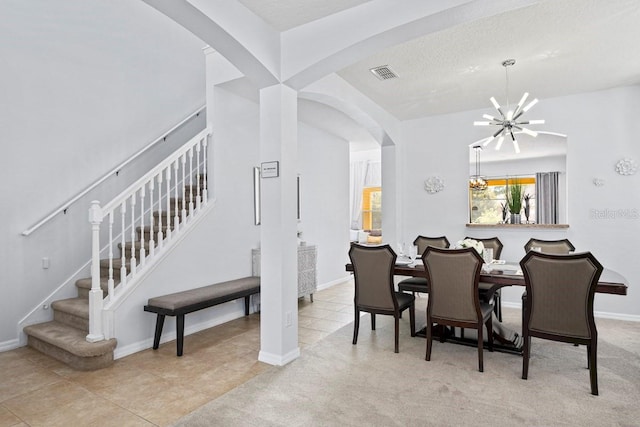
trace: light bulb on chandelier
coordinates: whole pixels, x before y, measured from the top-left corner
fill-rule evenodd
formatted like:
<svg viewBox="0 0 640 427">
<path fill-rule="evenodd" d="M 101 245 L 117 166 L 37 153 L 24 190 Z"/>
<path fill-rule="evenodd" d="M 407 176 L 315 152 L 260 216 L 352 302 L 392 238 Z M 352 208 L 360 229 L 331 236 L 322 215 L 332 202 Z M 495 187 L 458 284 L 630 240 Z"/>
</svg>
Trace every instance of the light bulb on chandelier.
<svg viewBox="0 0 640 427">
<path fill-rule="evenodd" d="M 508 110 L 505 115 L 501 107 L 494 97 L 489 98 L 491 102 L 500 115 L 500 117 L 495 117 L 488 114 L 483 114 L 483 118 L 487 119 L 487 121 L 474 121 L 474 125 L 479 126 L 487 126 L 491 125 L 501 127 L 493 135 L 484 141 L 483 146 L 486 146 L 497 138 L 495 150 L 500 150 L 506 136 L 510 136 L 516 153 L 520 153 L 520 148 L 514 133 L 521 132 L 536 138 L 538 133 L 522 126 L 526 125 L 544 124 L 545 120 L 520 120 L 521 116 L 534 106 L 538 101 L 537 97 L 524 106 L 529 94 L 525 92 L 514 110 Z M 509 90 L 508 67 L 515 64 L 515 59 L 507 59 L 501 63 L 505 68 L 507 109 L 509 109 Z"/>
</svg>

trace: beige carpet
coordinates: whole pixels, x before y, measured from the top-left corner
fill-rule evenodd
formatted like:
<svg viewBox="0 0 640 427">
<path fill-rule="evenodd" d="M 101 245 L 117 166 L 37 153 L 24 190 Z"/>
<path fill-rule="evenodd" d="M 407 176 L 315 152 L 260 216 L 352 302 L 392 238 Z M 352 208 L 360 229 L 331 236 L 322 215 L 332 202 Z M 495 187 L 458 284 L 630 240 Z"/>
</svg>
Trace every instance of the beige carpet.
<svg viewBox="0 0 640 427">
<path fill-rule="evenodd" d="M 301 357 L 285 367 L 273 367 L 250 381 L 200 408 L 177 422 L 177 426 L 462 426 L 468 425 L 604 426 L 640 426 L 640 323 L 598 319 L 599 338 L 598 369 L 600 396 L 590 395 L 586 348 L 534 339 L 528 380 L 521 380 L 522 357 L 510 354 L 485 352 L 484 374 L 477 371 L 477 352 L 475 348 L 456 344 L 434 342 L 431 362 L 424 361 L 426 339 L 409 337 L 407 318 L 403 319 L 399 354 L 393 354 L 393 326 L 390 317 L 378 315 L 378 330 L 371 332 L 368 315 L 362 321 L 358 345 L 351 345 L 352 325 L 347 326 L 304 350 Z M 519 329 L 519 311 L 505 309 L 505 324 Z M 423 313 L 418 322 L 425 322 Z"/>
</svg>

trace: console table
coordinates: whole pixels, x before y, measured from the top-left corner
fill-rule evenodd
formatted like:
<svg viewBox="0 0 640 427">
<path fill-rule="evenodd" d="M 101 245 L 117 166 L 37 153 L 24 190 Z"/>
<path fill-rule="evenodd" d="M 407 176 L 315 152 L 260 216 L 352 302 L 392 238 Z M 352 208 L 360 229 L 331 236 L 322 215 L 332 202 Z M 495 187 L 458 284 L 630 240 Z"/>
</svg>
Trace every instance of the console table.
<svg viewBox="0 0 640 427">
<path fill-rule="evenodd" d="M 298 246 L 298 297 L 309 296 L 312 303 L 313 301 L 313 294 L 317 288 L 316 266 L 317 260 L 317 249 L 315 245 L 306 245 L 302 246 Z M 255 276 L 260 276 L 261 266 L 261 254 L 260 249 L 252 249 L 252 274 Z"/>
</svg>

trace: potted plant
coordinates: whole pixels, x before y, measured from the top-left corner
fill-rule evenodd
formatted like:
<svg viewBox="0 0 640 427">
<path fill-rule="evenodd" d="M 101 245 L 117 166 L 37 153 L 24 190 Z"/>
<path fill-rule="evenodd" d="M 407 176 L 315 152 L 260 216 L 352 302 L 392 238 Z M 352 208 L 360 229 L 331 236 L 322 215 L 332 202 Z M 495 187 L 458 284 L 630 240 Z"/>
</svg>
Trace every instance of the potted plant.
<svg viewBox="0 0 640 427">
<path fill-rule="evenodd" d="M 511 181 L 511 184 L 507 184 L 507 190 L 506 194 L 507 202 L 511 216 L 510 223 L 513 224 L 521 224 L 520 213 L 522 208 L 523 194 L 523 187 L 517 178 Z"/>
</svg>

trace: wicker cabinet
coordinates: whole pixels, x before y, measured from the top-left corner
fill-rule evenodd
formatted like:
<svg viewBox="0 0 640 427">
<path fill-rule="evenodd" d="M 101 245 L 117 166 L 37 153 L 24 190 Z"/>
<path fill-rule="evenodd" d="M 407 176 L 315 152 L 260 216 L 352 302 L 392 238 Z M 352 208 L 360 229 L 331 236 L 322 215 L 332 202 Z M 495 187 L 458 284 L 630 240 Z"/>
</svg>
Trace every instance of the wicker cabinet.
<svg viewBox="0 0 640 427">
<path fill-rule="evenodd" d="M 315 245 L 305 246 L 298 246 L 298 297 L 309 296 L 311 301 L 313 301 L 313 294 L 317 288 L 317 276 L 316 272 L 317 254 L 317 249 Z M 255 276 L 260 276 L 261 266 L 261 256 L 260 249 L 252 249 L 252 274 Z"/>
</svg>

